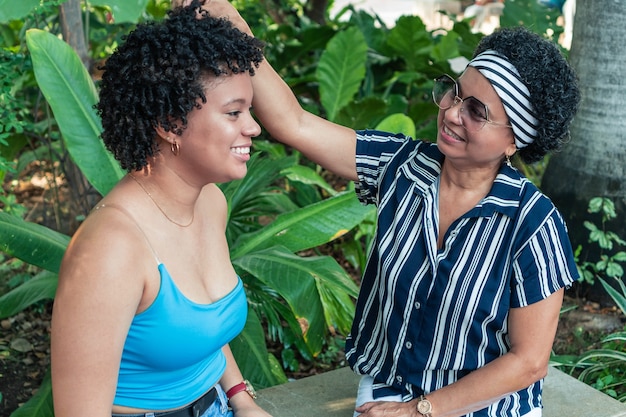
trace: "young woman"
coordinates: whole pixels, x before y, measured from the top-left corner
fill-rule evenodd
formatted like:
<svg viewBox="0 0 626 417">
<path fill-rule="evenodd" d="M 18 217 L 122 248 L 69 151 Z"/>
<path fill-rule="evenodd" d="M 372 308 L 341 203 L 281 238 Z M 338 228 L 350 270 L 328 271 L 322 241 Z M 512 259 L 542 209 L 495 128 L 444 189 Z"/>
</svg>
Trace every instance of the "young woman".
<svg viewBox="0 0 626 417">
<path fill-rule="evenodd" d="M 174 10 L 163 22 L 139 24 L 105 63 L 97 109 L 102 119 L 104 143 L 128 173 L 95 208 L 71 240 L 62 264 L 52 318 L 52 378 L 55 413 L 56 417 L 136 415 L 177 417 L 220 416 L 246 416 L 269 417 L 253 402 L 252 393 L 237 366 L 227 344 L 245 327 L 247 306 L 243 285 L 231 265 L 225 235 L 228 205 L 216 184 L 244 177 L 252 140 L 261 130 L 250 112 L 253 93 L 251 77 L 262 58 L 262 43 L 236 30 L 228 21 L 211 18 L 196 0 L 191 6 Z"/>
</svg>

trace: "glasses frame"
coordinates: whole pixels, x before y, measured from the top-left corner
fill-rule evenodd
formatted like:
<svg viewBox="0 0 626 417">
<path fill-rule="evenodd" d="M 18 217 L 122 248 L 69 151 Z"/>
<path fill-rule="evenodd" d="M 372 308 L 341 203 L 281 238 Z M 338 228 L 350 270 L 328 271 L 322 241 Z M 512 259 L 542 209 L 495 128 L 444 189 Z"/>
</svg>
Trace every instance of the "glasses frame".
<svg viewBox="0 0 626 417">
<path fill-rule="evenodd" d="M 513 127 L 509 124 L 500 123 L 489 120 L 489 111 L 488 107 L 474 96 L 463 98 L 459 97 L 459 86 L 456 80 L 447 74 L 444 74 L 434 79 L 434 83 L 432 93 L 433 102 L 437 105 L 437 107 L 445 111 L 454 107 L 460 103 L 461 105 L 459 112 L 459 118 L 461 122 L 461 126 L 469 132 L 475 132 L 479 131 L 487 124 L 497 127 L 504 127 L 511 128 Z M 464 106 L 465 102 L 470 99 L 475 100 L 484 107 L 485 113 L 485 118 L 482 120 L 479 128 L 474 130 L 469 129 L 463 119 L 463 114 L 467 114 L 466 109 Z M 442 79 L 448 79 L 454 87 L 445 93 L 438 102 L 435 93 L 435 87 L 437 83 L 442 81 Z M 453 94 L 452 101 L 450 105 L 446 107 L 440 105 L 440 103 L 450 90 Z"/>
</svg>

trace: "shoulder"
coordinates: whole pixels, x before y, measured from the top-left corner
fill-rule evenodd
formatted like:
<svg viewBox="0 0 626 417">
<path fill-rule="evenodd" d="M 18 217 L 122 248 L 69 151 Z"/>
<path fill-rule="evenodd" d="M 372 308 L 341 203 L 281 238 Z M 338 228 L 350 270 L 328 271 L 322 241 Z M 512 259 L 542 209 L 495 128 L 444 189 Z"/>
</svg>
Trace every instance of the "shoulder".
<svg viewBox="0 0 626 417">
<path fill-rule="evenodd" d="M 96 207 L 79 228 L 73 236 L 63 258 L 59 275 L 60 284 L 69 283 L 83 287 L 96 287 L 101 289 L 108 284 L 121 290 L 142 289 L 144 280 L 138 279 L 129 279 L 129 277 L 140 277 L 145 276 L 145 263 L 136 261 L 140 259 L 146 259 L 154 265 L 154 258 L 145 256 L 149 253 L 143 245 L 138 245 L 137 242 L 144 238 L 141 231 L 129 216 L 117 209 L 104 203 Z"/>
</svg>

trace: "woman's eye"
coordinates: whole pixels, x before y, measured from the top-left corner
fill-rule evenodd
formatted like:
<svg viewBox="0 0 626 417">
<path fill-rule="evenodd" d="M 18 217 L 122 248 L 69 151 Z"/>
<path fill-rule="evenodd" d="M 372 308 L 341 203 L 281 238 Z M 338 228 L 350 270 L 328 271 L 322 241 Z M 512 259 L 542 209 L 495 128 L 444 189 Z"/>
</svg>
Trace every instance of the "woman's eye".
<svg viewBox="0 0 626 417">
<path fill-rule="evenodd" d="M 483 105 L 480 104 L 475 102 L 475 100 L 471 100 L 468 104 L 467 102 L 467 108 L 468 112 L 473 119 L 484 121 L 482 120 L 487 120 L 487 116 Z"/>
</svg>

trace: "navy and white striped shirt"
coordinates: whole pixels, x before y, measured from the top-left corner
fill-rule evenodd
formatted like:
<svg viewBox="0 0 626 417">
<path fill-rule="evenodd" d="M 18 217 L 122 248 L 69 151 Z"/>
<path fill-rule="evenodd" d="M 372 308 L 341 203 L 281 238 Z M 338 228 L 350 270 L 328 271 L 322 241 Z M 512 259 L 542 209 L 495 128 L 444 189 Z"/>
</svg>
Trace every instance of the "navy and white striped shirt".
<svg viewBox="0 0 626 417">
<path fill-rule="evenodd" d="M 378 220 L 376 237 L 362 281 L 352 331 L 346 342 L 346 352 L 349 363 L 356 372 L 375 377 L 374 397 L 400 393 L 407 400 L 443 387 L 509 352 L 507 321 L 509 309 L 535 303 L 575 281 L 578 277 L 571 246 L 563 219 L 550 200 L 516 170 L 504 165 L 497 176 L 490 192 L 479 204 L 452 224 L 446 234 L 443 249 L 437 249 L 438 225 L 438 186 L 443 156 L 436 145 L 378 131 L 359 131 L 357 135 L 357 168 L 359 179 L 355 188 L 362 203 L 378 205 Z M 542 380 L 470 416 L 520 416 L 541 405 Z"/>
</svg>

